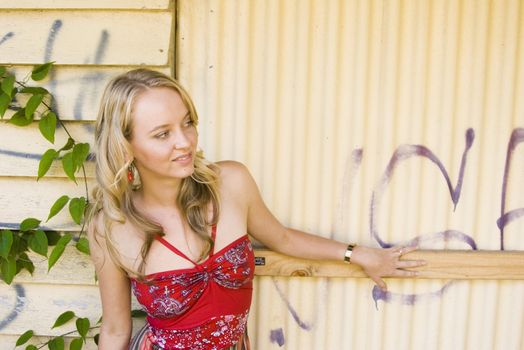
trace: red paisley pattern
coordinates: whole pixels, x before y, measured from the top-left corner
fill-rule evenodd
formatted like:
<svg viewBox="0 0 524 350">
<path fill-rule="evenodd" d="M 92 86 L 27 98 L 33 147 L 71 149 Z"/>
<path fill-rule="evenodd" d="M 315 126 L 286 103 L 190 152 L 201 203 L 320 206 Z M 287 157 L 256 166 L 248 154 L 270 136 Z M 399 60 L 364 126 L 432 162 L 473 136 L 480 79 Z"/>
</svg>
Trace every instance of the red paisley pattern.
<svg viewBox="0 0 524 350">
<path fill-rule="evenodd" d="M 146 276 L 146 282 L 131 279 L 132 291 L 147 313 L 148 327 L 147 335 L 151 348 L 170 349 L 191 349 L 200 350 L 223 349 L 236 344 L 245 334 L 252 293 L 252 283 L 254 272 L 254 254 L 249 238 L 245 235 L 232 242 L 218 252 L 210 254 L 209 258 L 199 265 L 193 262 L 194 268 L 166 271 Z M 190 261 L 184 254 L 159 236 L 157 240 L 178 255 Z M 213 240 L 215 237 L 215 228 L 213 227 Z"/>
</svg>

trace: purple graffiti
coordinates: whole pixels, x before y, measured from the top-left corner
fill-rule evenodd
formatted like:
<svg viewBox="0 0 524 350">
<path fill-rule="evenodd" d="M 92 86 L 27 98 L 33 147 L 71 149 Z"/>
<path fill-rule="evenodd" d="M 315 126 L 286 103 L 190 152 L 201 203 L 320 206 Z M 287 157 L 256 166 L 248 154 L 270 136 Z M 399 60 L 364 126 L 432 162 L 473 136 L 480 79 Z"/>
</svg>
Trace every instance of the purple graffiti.
<svg viewBox="0 0 524 350">
<path fill-rule="evenodd" d="M 469 128 L 466 132 L 465 139 L 465 147 L 462 156 L 457 184 L 453 187 L 449 174 L 445 167 L 437 156 L 426 147 L 421 145 L 403 145 L 397 148 L 388 164 L 380 182 L 373 192 L 370 207 L 370 231 L 371 235 L 379 244 L 382 248 L 388 248 L 394 245 L 381 239 L 377 229 L 377 225 L 375 217 L 380 207 L 380 201 L 385 192 L 397 166 L 401 162 L 415 156 L 423 157 L 428 159 L 438 167 L 447 184 L 448 188 L 455 211 L 460 198 L 468 152 L 472 146 L 475 137 L 473 129 Z M 437 291 L 415 295 L 408 295 L 385 292 L 375 286 L 372 292 L 372 296 L 377 307 L 379 299 L 387 302 L 396 301 L 406 305 L 412 305 L 423 299 L 443 296 L 444 291 L 449 287 L 450 281 Z M 462 232 L 455 230 L 446 230 L 439 232 L 422 236 L 418 236 L 408 241 L 407 245 L 413 246 L 417 246 L 424 241 L 442 241 L 457 240 L 466 243 L 474 250 L 478 249 L 476 243 L 472 237 Z"/>
<path fill-rule="evenodd" d="M 329 238 L 334 239 L 335 237 L 335 231 L 346 231 L 348 226 L 348 220 L 347 215 L 343 215 L 348 212 L 349 206 L 349 194 L 353 185 L 359 168 L 362 162 L 363 154 L 363 150 L 360 148 L 353 150 L 346 160 L 342 186 L 341 196 L 338 202 L 338 207 L 335 225 L 337 229 L 331 231 Z"/>
<path fill-rule="evenodd" d="M 454 282 L 448 282 L 442 287 L 438 290 L 433 292 L 421 294 L 405 294 L 395 293 L 388 291 L 384 291 L 380 288 L 376 286 L 373 287 L 372 294 L 376 309 L 378 310 L 378 301 L 382 300 L 385 302 L 395 302 L 399 303 L 403 305 L 407 305 L 411 306 L 420 301 L 425 300 L 433 299 L 442 297 L 447 290 Z"/>
<path fill-rule="evenodd" d="M 381 199 L 385 192 L 397 166 L 403 161 L 415 156 L 420 157 L 427 158 L 437 166 L 442 174 L 447 184 L 455 210 L 460 198 L 466 162 L 468 153 L 473 143 L 475 135 L 473 129 L 469 128 L 466 132 L 466 142 L 465 149 L 463 153 L 460 167 L 459 176 L 455 188 L 452 184 L 448 172 L 440 160 L 433 152 L 423 145 L 401 145 L 395 151 L 378 185 L 373 191 L 370 206 L 370 232 L 372 237 L 378 242 L 381 247 L 386 248 L 392 247 L 394 244 L 386 242 L 381 239 L 377 229 L 376 218 L 376 213 L 379 211 Z M 460 238 L 470 237 L 464 242 L 474 242 L 473 238 L 461 233 Z"/>
<path fill-rule="evenodd" d="M 511 222 L 524 215 L 524 208 L 519 208 L 506 212 L 506 201 L 508 180 L 513 153 L 518 144 L 524 142 L 524 128 L 517 128 L 513 130 L 507 149 L 505 166 L 503 179 L 501 201 L 501 215 L 497 222 L 500 233 L 500 249 L 504 251 L 504 228 Z"/>
<path fill-rule="evenodd" d="M 312 325 L 309 323 L 301 320 L 297 312 L 292 306 L 289 300 L 285 294 L 281 289 L 279 285 L 275 279 L 273 278 L 272 280 L 276 289 L 279 294 L 279 295 L 286 305 L 288 310 L 300 328 L 308 331 L 312 329 Z"/>
<path fill-rule="evenodd" d="M 285 340 L 284 333 L 282 328 L 276 328 L 278 329 L 271 330 L 270 333 L 270 342 L 272 343 L 276 343 L 281 347 L 285 344 Z"/>
</svg>

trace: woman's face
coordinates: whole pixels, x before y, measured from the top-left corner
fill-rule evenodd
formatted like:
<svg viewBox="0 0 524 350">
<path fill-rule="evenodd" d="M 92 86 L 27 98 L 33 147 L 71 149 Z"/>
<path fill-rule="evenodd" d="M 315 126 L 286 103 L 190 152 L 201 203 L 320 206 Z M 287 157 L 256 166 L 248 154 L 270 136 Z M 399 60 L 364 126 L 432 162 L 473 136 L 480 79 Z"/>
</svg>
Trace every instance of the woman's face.
<svg viewBox="0 0 524 350">
<path fill-rule="evenodd" d="M 155 87 L 142 92 L 137 98 L 133 107 L 132 115 L 133 127 L 130 142 L 135 164 L 139 172 L 143 184 L 152 181 L 184 178 L 191 175 L 194 170 L 194 160 L 198 140 L 196 128 L 191 119 L 189 113 L 180 96 L 175 90 L 163 87 Z"/>
</svg>

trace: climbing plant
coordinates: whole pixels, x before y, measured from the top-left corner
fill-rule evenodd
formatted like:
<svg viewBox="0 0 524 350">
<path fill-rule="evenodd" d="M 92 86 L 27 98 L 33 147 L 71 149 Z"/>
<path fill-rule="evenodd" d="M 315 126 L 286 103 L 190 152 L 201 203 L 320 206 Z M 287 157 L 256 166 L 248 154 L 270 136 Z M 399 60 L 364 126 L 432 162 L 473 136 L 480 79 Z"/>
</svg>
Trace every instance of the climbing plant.
<svg viewBox="0 0 524 350">
<path fill-rule="evenodd" d="M 0 277 L 6 284 L 11 284 L 15 276 L 25 269 L 32 275 L 35 268 L 33 261 L 28 253 L 31 251 L 47 259 L 48 272 L 61 257 L 67 245 L 73 240 L 77 249 L 85 254 L 89 254 L 88 242 L 84 235 L 84 213 L 88 203 L 88 191 L 86 174 L 84 164 L 90 152 L 89 143 L 81 143 L 74 139 L 65 125 L 52 107 L 53 97 L 48 90 L 40 86 L 31 85 L 46 78 L 54 62 L 37 65 L 23 80 L 17 80 L 14 74 L 5 66 L 0 66 L 0 117 L 2 121 L 21 127 L 25 127 L 38 121 L 38 127 L 42 136 L 53 145 L 43 153 L 38 165 L 37 181 L 46 175 L 54 162 L 60 162 L 65 175 L 72 181 L 77 183 L 77 173 L 81 171 L 83 184 L 85 188 L 85 196 L 74 197 L 64 194 L 59 195 L 50 209 L 46 218 L 28 217 L 21 221 L 16 229 L 0 229 Z M 76 330 L 53 338 L 37 347 L 36 345 L 27 345 L 26 350 L 40 349 L 46 346 L 51 350 L 65 349 L 64 336 L 75 333 L 79 335 L 71 341 L 69 349 L 80 350 L 86 341 L 87 332 L 93 328 L 87 318 L 79 317 L 72 311 L 66 311 L 59 316 L 52 328 L 59 327 L 75 319 Z M 67 206 L 72 221 L 81 226 L 79 237 L 75 240 L 71 233 L 46 229 L 42 226 Z M 60 147 L 55 147 L 55 133 L 59 125 L 67 134 L 67 141 Z M 33 330 L 28 330 L 17 339 L 16 346 L 25 345 L 34 335 Z M 5 117 L 9 110 L 10 118 Z"/>
</svg>

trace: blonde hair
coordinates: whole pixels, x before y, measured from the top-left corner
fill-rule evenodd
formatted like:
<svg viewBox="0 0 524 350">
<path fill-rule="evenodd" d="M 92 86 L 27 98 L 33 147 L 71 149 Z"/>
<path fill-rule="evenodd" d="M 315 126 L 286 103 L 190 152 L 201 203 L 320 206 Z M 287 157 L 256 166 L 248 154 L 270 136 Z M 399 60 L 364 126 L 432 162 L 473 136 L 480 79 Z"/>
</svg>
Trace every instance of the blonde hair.
<svg viewBox="0 0 524 350">
<path fill-rule="evenodd" d="M 167 87 L 177 92 L 188 110 L 190 118 L 194 125 L 198 125 L 198 116 L 190 96 L 177 81 L 159 72 L 146 69 L 136 69 L 120 75 L 111 80 L 106 87 L 101 100 L 95 131 L 96 163 L 96 174 L 97 184 L 93 190 L 92 199 L 87 219 L 98 234 L 105 238 L 107 248 L 113 261 L 129 274 L 143 277 L 146 259 L 155 236 L 163 233 L 162 227 L 150 219 L 136 208 L 131 199 L 132 187 L 127 180 L 127 172 L 131 162 L 128 155 L 132 154 L 129 141 L 132 135 L 132 109 L 137 98 L 142 92 L 155 87 Z M 213 243 L 208 233 L 209 226 L 217 223 L 219 212 L 219 199 L 217 185 L 218 174 L 216 166 L 206 161 L 201 152 L 197 152 L 194 163 L 194 174 L 182 180 L 176 201 L 183 217 L 192 229 L 207 243 L 199 257 L 204 258 L 210 250 Z M 136 272 L 123 265 L 111 235 L 111 228 L 114 223 L 124 223 L 128 221 L 146 235 L 141 251 L 141 261 Z M 100 213 L 102 217 L 101 227 L 97 227 L 92 219 Z M 212 205 L 213 217 L 208 221 L 208 205 Z"/>
</svg>

